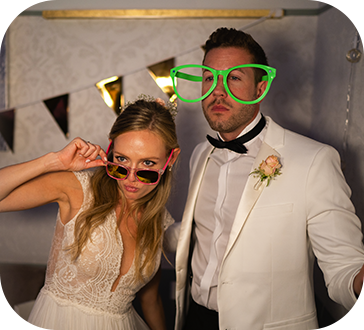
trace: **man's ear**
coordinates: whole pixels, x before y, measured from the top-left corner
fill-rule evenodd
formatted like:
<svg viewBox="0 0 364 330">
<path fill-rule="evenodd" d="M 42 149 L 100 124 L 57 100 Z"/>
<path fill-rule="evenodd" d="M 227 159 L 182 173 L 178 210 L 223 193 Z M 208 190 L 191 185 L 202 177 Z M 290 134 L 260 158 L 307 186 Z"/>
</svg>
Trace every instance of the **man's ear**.
<svg viewBox="0 0 364 330">
<path fill-rule="evenodd" d="M 267 81 L 262 81 L 257 84 L 257 98 L 259 98 L 265 91 L 267 87 L 268 83 Z"/>
</svg>

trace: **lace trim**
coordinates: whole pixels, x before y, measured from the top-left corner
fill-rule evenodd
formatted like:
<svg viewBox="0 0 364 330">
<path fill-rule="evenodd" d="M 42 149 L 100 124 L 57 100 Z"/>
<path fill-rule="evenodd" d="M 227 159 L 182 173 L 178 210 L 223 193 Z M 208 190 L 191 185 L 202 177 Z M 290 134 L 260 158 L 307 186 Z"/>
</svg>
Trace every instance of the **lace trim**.
<svg viewBox="0 0 364 330">
<path fill-rule="evenodd" d="M 118 319 L 123 319 L 127 317 L 128 317 L 129 312 L 130 314 L 132 310 L 132 306 L 130 306 L 126 311 L 121 314 L 114 314 L 89 307 L 64 299 L 58 297 L 54 294 L 51 292 L 44 289 L 41 290 L 42 294 L 49 296 L 59 305 L 63 307 L 72 307 L 76 308 L 89 315 L 93 315 L 104 316 L 112 317 Z"/>
</svg>

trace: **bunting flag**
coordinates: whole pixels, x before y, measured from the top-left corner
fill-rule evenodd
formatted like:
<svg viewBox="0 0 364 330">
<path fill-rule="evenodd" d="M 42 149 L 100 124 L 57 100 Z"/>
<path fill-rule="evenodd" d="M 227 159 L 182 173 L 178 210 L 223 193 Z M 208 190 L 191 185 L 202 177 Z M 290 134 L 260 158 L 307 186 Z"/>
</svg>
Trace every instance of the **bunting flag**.
<svg viewBox="0 0 364 330">
<path fill-rule="evenodd" d="M 107 106 L 111 108 L 118 116 L 124 104 L 123 85 L 123 76 L 114 76 L 103 80 L 95 84 Z M 174 102 L 177 97 L 174 92 L 172 82 L 170 75 L 170 71 L 174 66 L 175 62 L 175 58 L 171 58 L 147 67 L 148 72 L 164 93 L 167 94 L 171 102 Z M 69 97 L 69 93 L 63 95 L 40 101 L 45 104 L 48 109 L 67 139 L 69 136 L 69 122 L 68 124 L 69 107 L 68 103 Z M 14 132 L 15 122 L 15 109 L 0 112 L 0 151 L 6 151 L 7 149 L 6 145 L 13 151 Z"/>
<path fill-rule="evenodd" d="M 122 76 L 114 76 L 109 78 L 108 78 L 96 83 L 96 85 L 101 94 L 102 98 L 103 98 L 105 103 L 112 109 L 113 109 L 116 114 L 119 115 L 121 110 L 124 105 L 123 85 L 123 81 Z"/>
<path fill-rule="evenodd" d="M 68 127 L 68 100 L 69 94 L 65 94 L 54 98 L 48 99 L 43 101 L 46 106 L 67 138 L 68 138 L 69 134 Z"/>
<path fill-rule="evenodd" d="M 2 144 L 1 149 L 2 150 L 6 150 L 6 146 L 2 143 L 1 142 L 1 137 L 2 137 L 4 141 L 11 150 L 13 153 L 14 149 L 14 138 L 15 116 L 15 109 L 11 109 L 13 110 L 3 111 L 5 112 L 0 112 L 0 132 L 1 136 L 0 139 L 0 143 Z"/>
<path fill-rule="evenodd" d="M 124 105 L 123 82 L 123 76 L 115 76 L 104 80 L 92 85 L 97 87 L 105 103 L 118 115 Z M 74 92 L 70 91 L 68 93 L 60 96 L 44 100 L 33 101 L 27 104 L 21 104 L 15 108 L 22 108 L 38 102 L 44 102 L 44 103 L 67 138 L 69 137 L 69 109 L 68 102 L 69 96 Z M 177 97 L 173 89 L 172 81 L 170 75 L 170 71 L 175 65 L 175 57 L 173 57 L 147 67 L 149 73 L 159 87 L 169 98 L 170 102 L 174 103 Z M 6 109 L 6 102 L 0 102 L 0 151 L 6 151 L 8 146 L 13 151 L 15 119 L 15 109 Z M 2 81 L 5 81 L 5 47 L 4 38 L 0 56 L 0 87 L 0 92 L 5 90 L 5 83 L 1 84 Z M 241 30 L 251 27 L 265 20 L 268 16 L 257 20 L 240 29 Z M 192 48 L 187 52 L 192 52 L 203 47 L 198 45 L 197 47 Z M 0 101 L 4 97 L 0 95 Z M 90 86 L 85 87 L 85 89 L 89 88 Z"/>
<path fill-rule="evenodd" d="M 177 97 L 174 92 L 171 76 L 170 78 L 170 71 L 175 65 L 174 66 L 175 61 L 174 58 L 171 58 L 166 60 L 148 67 L 149 68 L 147 68 L 150 74 L 156 83 L 162 90 L 165 94 L 167 94 L 171 102 L 174 102 Z"/>
</svg>

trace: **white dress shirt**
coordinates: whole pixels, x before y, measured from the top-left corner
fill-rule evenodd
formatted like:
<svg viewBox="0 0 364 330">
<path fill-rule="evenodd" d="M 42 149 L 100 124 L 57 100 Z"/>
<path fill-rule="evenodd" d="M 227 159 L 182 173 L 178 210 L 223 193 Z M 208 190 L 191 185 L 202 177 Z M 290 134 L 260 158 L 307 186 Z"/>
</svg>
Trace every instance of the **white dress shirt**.
<svg viewBox="0 0 364 330">
<path fill-rule="evenodd" d="M 209 158 L 203 180 L 198 194 L 194 216 L 196 241 L 192 257 L 192 268 L 193 276 L 191 294 L 195 302 L 212 310 L 218 311 L 217 298 L 217 286 L 220 267 L 226 248 L 238 205 L 254 162 L 266 133 L 266 126 L 260 134 L 245 144 L 248 150 L 246 154 L 240 154 L 227 149 L 215 149 Z M 241 132 L 240 136 L 250 131 L 262 119 L 259 112 L 255 119 Z"/>
</svg>

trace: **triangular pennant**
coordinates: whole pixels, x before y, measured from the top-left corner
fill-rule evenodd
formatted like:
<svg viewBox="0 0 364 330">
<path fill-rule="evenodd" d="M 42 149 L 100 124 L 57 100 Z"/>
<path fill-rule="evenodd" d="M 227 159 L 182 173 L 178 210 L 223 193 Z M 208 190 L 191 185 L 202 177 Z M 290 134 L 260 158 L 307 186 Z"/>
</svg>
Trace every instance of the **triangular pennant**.
<svg viewBox="0 0 364 330">
<path fill-rule="evenodd" d="M 6 143 L 9 148 L 13 151 L 14 136 L 15 118 L 15 109 L 11 109 L 13 110 L 3 111 L 5 112 L 0 112 L 0 133 L 3 139 Z"/>
<path fill-rule="evenodd" d="M 65 94 L 54 98 L 45 100 L 43 101 L 54 118 L 61 129 L 67 138 L 69 136 L 68 127 L 68 99 L 69 95 Z"/>
<path fill-rule="evenodd" d="M 148 67 L 148 70 L 150 74 L 157 84 L 162 90 L 165 93 L 169 96 L 171 103 L 175 100 L 177 96 L 175 95 L 172 83 L 172 80 L 170 76 L 170 71 L 174 66 L 174 58 L 171 58 L 166 60 Z"/>
<path fill-rule="evenodd" d="M 115 76 L 103 80 L 95 84 L 98 88 L 105 103 L 119 116 L 121 109 L 124 105 L 123 85 L 123 81 L 122 76 L 118 77 L 119 76 Z"/>
</svg>

